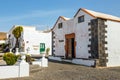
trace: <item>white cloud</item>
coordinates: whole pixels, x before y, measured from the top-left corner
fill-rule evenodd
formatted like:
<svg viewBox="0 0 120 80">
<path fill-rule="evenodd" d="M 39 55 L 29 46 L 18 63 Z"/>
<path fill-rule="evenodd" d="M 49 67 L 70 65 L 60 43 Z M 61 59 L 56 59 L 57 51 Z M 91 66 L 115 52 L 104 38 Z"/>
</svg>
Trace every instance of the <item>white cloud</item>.
<svg viewBox="0 0 120 80">
<path fill-rule="evenodd" d="M 41 25 L 42 24 L 34 24 L 30 26 L 35 26 L 37 30 L 40 30 L 51 29 L 52 25 L 49 25 L 49 26 L 45 24 Z"/>
<path fill-rule="evenodd" d="M 16 16 L 12 16 L 0 17 L 0 22 L 7 22 L 12 21 L 25 19 L 39 17 L 44 17 L 52 15 L 52 16 L 58 14 L 64 13 L 68 13 L 71 11 L 67 10 L 57 10 L 45 11 L 39 10 L 35 10 L 28 13 L 22 14 Z"/>
</svg>

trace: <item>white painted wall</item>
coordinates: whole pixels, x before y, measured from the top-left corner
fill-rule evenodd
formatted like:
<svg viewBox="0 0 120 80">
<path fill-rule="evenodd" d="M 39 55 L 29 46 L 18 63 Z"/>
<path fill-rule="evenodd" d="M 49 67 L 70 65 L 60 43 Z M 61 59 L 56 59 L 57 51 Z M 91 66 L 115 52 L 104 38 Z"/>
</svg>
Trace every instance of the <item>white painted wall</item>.
<svg viewBox="0 0 120 80">
<path fill-rule="evenodd" d="M 87 30 L 91 27 L 87 24 L 91 21 L 90 20 L 94 19 L 93 17 L 82 11 L 79 11 L 75 17 L 73 19 L 67 20 L 66 21 L 61 18 L 62 19 L 59 19 L 53 30 L 55 33 L 55 35 L 53 35 L 57 38 L 54 39 L 55 43 L 55 54 L 58 55 L 65 56 L 65 48 L 64 50 L 65 42 L 65 34 L 75 33 L 76 49 L 76 58 L 87 58 L 92 54 L 90 54 L 87 52 L 91 49 L 87 46 L 91 44 L 89 40 L 90 38 L 89 33 L 91 33 Z M 107 51 L 106 49 L 106 53 L 108 53 L 108 58 L 107 56 L 108 61 L 107 64 L 108 68 L 110 66 L 120 66 L 120 38 L 119 36 L 120 32 L 120 22 L 116 22 L 108 20 L 106 22 L 107 27 L 106 30 L 107 31 L 106 36 L 107 36 L 106 41 L 109 43 L 105 45 L 108 49 Z M 85 20 L 85 21 L 81 23 L 78 23 L 78 18 L 79 16 L 83 16 L 84 14 Z M 81 60 L 82 61 L 77 60 L 77 61 L 75 60 L 74 62 L 78 63 L 79 61 L 81 65 L 82 64 L 84 63 L 85 65 L 88 64 L 89 64 L 89 62 L 85 62 Z M 62 23 L 61 22 L 63 23 L 63 28 L 59 29 L 58 28 L 58 23 Z M 59 40 L 64 40 L 64 42 L 59 42 Z M 91 65 L 91 62 L 90 63 Z M 92 63 L 93 65 L 93 62 Z"/>
<path fill-rule="evenodd" d="M 25 62 L 26 63 L 21 63 L 17 65 L 9 66 L 0 66 L 0 79 L 14 78 L 21 77 L 28 77 L 29 75 L 29 64 Z"/>
<path fill-rule="evenodd" d="M 25 52 L 28 52 L 26 51 L 29 46 L 30 50 L 29 53 L 32 54 L 40 54 L 40 43 L 45 43 L 46 48 L 50 48 L 49 56 L 50 55 L 52 54 L 51 51 L 52 50 L 51 45 L 52 43 L 51 42 L 52 38 L 51 40 L 51 32 L 44 33 L 43 31 L 39 32 L 41 31 L 37 31 L 35 27 L 23 26 L 22 25 L 23 29 L 23 34 L 22 32 L 23 35 L 21 37 L 21 41 L 20 41 L 22 45 L 22 41 L 24 40 L 25 46 Z M 16 41 L 16 40 L 13 35 L 12 32 L 12 30 L 16 27 L 14 27 L 7 33 L 10 34 L 11 34 L 11 39 L 10 37 L 11 40 L 12 48 L 14 48 Z"/>
<path fill-rule="evenodd" d="M 105 51 L 107 52 L 105 53 L 108 53 L 108 58 L 107 56 L 108 60 L 107 66 L 109 67 L 114 66 L 120 66 L 120 43 L 119 45 L 120 41 L 120 36 L 119 38 L 120 30 L 120 23 L 119 22 L 107 21 L 106 23 L 107 27 L 107 29 L 106 27 L 107 32 L 106 36 L 107 35 L 106 41 L 109 43 L 105 46 L 109 49 Z"/>
<path fill-rule="evenodd" d="M 49 56 L 49 59 L 58 61 L 62 61 L 63 60 L 59 57 L 57 57 Z"/>
<path fill-rule="evenodd" d="M 88 47 L 89 43 L 90 45 L 89 38 L 89 33 L 88 28 L 89 30 L 90 26 L 88 26 L 88 22 L 89 23 L 91 19 L 92 19 L 94 18 L 82 11 L 79 11 L 79 12 L 74 19 L 74 25 L 76 37 L 76 43 L 77 41 L 76 50 L 76 57 L 79 58 L 87 58 L 91 55 L 88 53 L 89 48 Z M 80 23 L 78 23 L 78 17 L 83 16 L 84 14 L 84 22 Z"/>
<path fill-rule="evenodd" d="M 65 29 L 63 29 L 67 26 L 62 26 L 64 27 L 60 29 L 58 29 L 58 24 L 62 22 L 64 24 L 62 25 L 66 25 L 65 21 L 61 18 L 60 18 L 55 26 L 54 30 L 53 30 L 55 33 L 54 37 L 55 36 L 54 42 L 55 41 L 54 45 L 55 45 L 54 49 L 55 51 L 55 55 L 58 56 L 65 56 L 65 52 L 64 48 L 65 42 L 65 38 L 64 33 L 65 35 Z M 59 40 L 64 40 L 64 42 L 59 42 Z"/>
<path fill-rule="evenodd" d="M 70 60 L 62 59 L 59 57 L 57 57 L 49 56 L 49 59 L 59 61 L 71 62 L 71 63 L 84 65 L 89 66 L 94 66 L 95 62 L 95 60 L 89 60 L 77 59 Z"/>
<path fill-rule="evenodd" d="M 19 67 L 20 66 L 0 66 L 0 79 L 10 78 L 14 78 L 19 76 L 19 71 L 18 73 Z"/>
<path fill-rule="evenodd" d="M 50 48 L 50 56 L 51 54 L 51 43 L 52 45 L 51 40 L 52 40 L 51 37 L 51 32 L 47 33 L 40 32 L 34 31 L 26 31 L 28 30 L 24 31 L 24 35 L 23 33 L 24 37 L 23 37 L 25 41 L 25 51 L 29 46 L 30 48 L 30 49 L 29 53 L 34 54 L 39 54 L 40 52 L 39 48 L 40 50 L 40 43 L 45 43 L 46 48 Z M 37 50 L 33 49 L 36 48 L 37 48 Z M 28 40 L 28 44 L 27 42 Z M 36 46 L 38 47 L 35 47 Z"/>
<path fill-rule="evenodd" d="M 72 19 L 66 21 L 61 18 L 59 19 L 53 30 L 55 33 L 54 37 L 55 36 L 54 42 L 55 40 L 55 54 L 58 55 L 65 56 L 65 47 L 64 49 L 65 43 L 65 34 L 68 34 L 75 33 L 76 49 L 76 58 L 87 58 L 91 55 L 88 53 L 89 47 L 88 49 L 88 44 L 90 44 L 89 39 L 89 33 L 88 29 L 89 29 L 88 23 L 89 23 L 91 19 L 92 19 L 94 18 L 82 11 L 80 11 L 77 15 L 77 16 Z M 81 16 L 84 15 L 85 17 L 85 21 L 81 23 L 78 23 L 78 17 Z M 59 29 L 58 28 L 58 23 L 62 23 L 61 22 L 63 23 L 63 28 Z M 59 40 L 64 40 L 64 42 L 59 42 Z"/>
<path fill-rule="evenodd" d="M 72 63 L 77 64 L 79 64 L 87 66 L 94 66 L 95 64 L 95 60 L 88 60 L 78 59 L 74 59 L 73 58 Z"/>
</svg>

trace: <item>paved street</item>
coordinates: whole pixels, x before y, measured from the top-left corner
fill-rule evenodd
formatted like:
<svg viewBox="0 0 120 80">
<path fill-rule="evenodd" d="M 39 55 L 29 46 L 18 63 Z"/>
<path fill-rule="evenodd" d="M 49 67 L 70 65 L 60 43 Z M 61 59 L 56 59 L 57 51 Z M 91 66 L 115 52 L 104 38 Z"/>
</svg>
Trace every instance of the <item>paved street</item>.
<svg viewBox="0 0 120 80">
<path fill-rule="evenodd" d="M 30 65 L 30 76 L 28 77 L 22 78 L 8 79 L 4 79 L 7 80 L 120 80 L 120 67 L 112 68 L 97 68 L 87 67 L 79 65 L 77 65 L 66 63 L 50 62 L 49 63 L 49 67 L 47 68 L 42 68 L 36 65 Z"/>
</svg>

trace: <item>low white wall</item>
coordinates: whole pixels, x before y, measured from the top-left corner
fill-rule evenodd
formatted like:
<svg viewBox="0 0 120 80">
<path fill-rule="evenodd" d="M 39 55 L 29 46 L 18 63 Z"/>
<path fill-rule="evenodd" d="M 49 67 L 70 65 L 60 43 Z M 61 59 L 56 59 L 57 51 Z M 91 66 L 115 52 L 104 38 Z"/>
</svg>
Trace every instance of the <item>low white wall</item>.
<svg viewBox="0 0 120 80">
<path fill-rule="evenodd" d="M 32 64 L 34 65 L 38 65 L 42 67 L 48 67 L 48 60 L 47 57 L 46 59 L 44 55 L 42 58 L 36 61 L 33 61 Z"/>
<path fill-rule="evenodd" d="M 19 70 L 17 71 L 21 74 L 17 77 L 24 77 L 29 76 L 29 64 L 26 62 L 21 62 L 19 65 Z"/>
<path fill-rule="evenodd" d="M 18 77 L 19 75 L 19 71 L 18 73 L 19 67 L 20 66 L 0 66 L 0 79 L 11 78 Z"/>
<path fill-rule="evenodd" d="M 13 78 L 20 77 L 24 77 L 29 76 L 29 64 L 27 63 L 20 63 L 19 65 L 7 66 L 0 66 L 0 79 Z"/>
<path fill-rule="evenodd" d="M 74 59 L 73 58 L 72 63 L 77 64 L 79 64 L 87 66 L 94 66 L 95 60 L 88 60 L 78 59 Z"/>
<path fill-rule="evenodd" d="M 49 59 L 58 61 L 62 61 L 60 57 L 57 57 L 49 56 Z"/>
<path fill-rule="evenodd" d="M 88 66 L 94 66 L 95 64 L 95 60 L 88 60 L 78 59 L 68 60 L 64 59 L 66 60 L 59 58 L 61 57 L 56 57 L 50 56 L 49 59 L 59 61 L 71 62 L 71 63 L 83 65 Z"/>
</svg>

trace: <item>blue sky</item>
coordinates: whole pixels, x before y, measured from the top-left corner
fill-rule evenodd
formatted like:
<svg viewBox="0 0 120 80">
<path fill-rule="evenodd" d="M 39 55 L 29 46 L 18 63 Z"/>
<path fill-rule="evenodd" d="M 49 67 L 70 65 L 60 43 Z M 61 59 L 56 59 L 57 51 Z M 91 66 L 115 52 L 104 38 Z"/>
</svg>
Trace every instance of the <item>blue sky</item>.
<svg viewBox="0 0 120 80">
<path fill-rule="evenodd" d="M 96 11 L 105 13 L 114 15 L 120 17 L 120 0 L 0 0 L 0 32 L 8 32 L 13 25 L 19 25 L 36 26 L 37 28 L 37 29 L 41 30 L 45 29 L 49 27 L 51 28 L 55 23 L 57 19 L 59 16 L 63 16 L 71 18 L 73 17 L 79 8 L 85 8 Z"/>
</svg>

